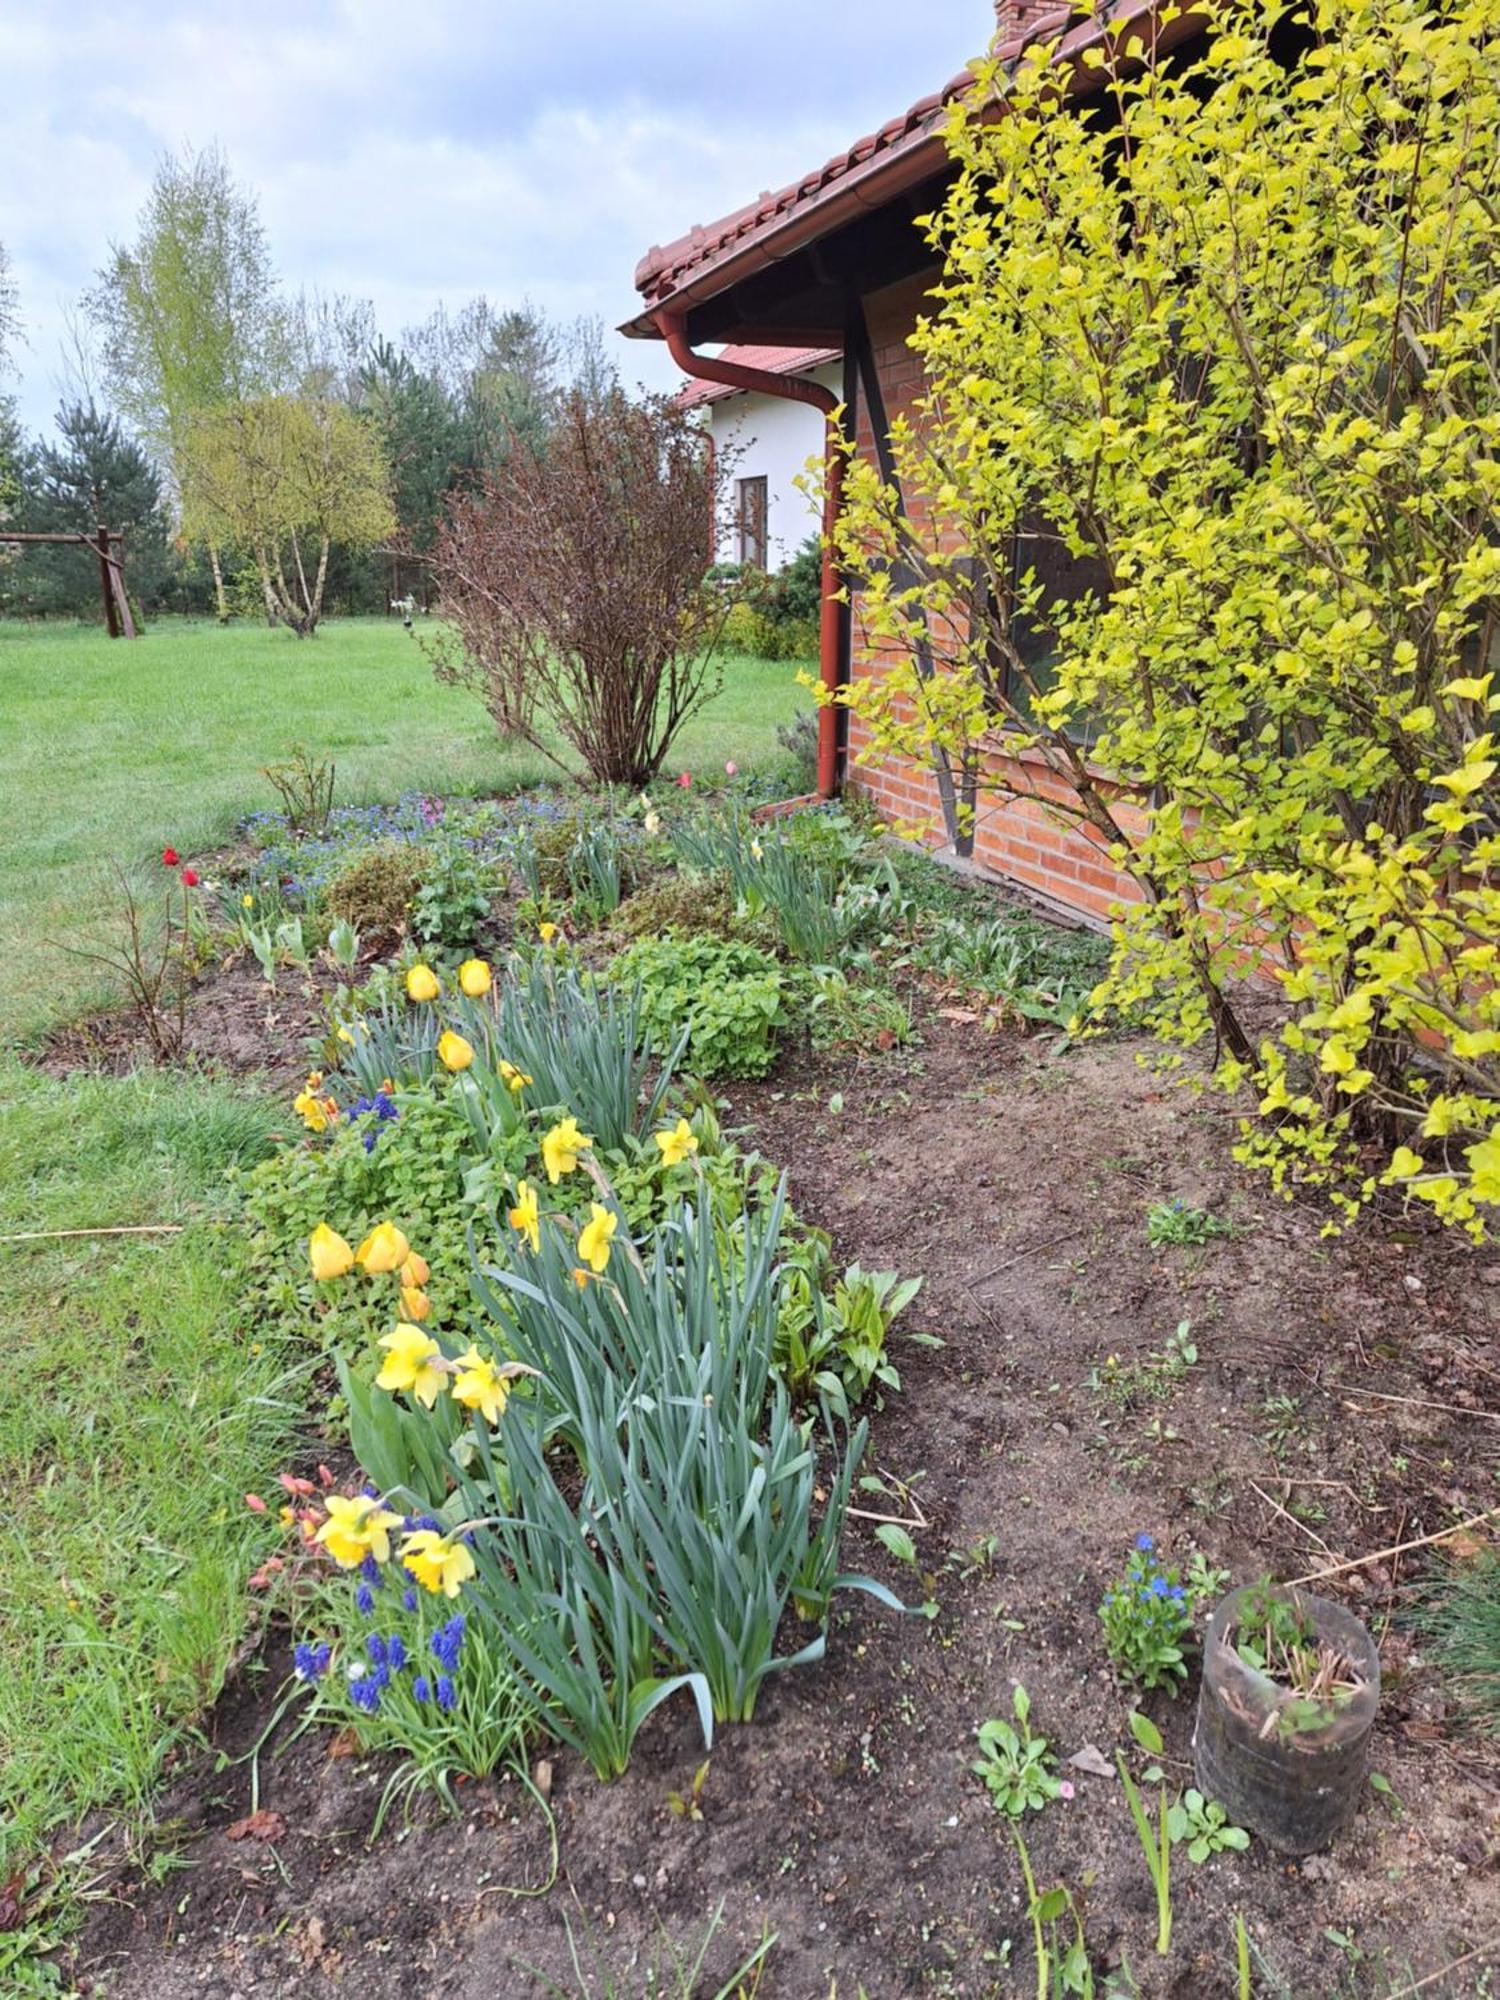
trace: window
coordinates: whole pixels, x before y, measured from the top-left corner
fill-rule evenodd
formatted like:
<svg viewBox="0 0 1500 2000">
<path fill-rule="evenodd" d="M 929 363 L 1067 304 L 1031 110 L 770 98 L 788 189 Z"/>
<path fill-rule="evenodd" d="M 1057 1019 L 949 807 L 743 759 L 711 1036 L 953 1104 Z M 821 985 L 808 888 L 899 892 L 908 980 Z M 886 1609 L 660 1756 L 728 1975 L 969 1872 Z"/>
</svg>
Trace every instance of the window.
<svg viewBox="0 0 1500 2000">
<path fill-rule="evenodd" d="M 764 570 L 767 566 L 767 543 L 768 489 L 765 475 L 739 479 L 737 520 L 738 562 Z"/>
</svg>

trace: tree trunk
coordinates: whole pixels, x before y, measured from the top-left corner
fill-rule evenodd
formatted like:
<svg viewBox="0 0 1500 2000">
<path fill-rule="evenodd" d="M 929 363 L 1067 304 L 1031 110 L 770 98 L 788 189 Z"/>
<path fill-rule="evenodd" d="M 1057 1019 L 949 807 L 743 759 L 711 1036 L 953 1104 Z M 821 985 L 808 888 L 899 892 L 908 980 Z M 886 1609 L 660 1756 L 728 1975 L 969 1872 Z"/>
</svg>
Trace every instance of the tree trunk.
<svg viewBox="0 0 1500 2000">
<path fill-rule="evenodd" d="M 208 549 L 215 592 L 217 622 L 221 625 L 227 625 L 230 617 L 217 545 L 211 542 Z"/>
</svg>

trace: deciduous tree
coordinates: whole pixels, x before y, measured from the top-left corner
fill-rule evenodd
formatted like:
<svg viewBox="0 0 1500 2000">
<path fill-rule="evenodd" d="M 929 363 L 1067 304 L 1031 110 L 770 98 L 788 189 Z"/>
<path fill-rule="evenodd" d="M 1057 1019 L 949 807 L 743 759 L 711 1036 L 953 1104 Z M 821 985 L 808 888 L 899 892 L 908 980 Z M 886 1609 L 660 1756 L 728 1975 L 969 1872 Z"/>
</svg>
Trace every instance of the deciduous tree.
<svg viewBox="0 0 1500 2000">
<path fill-rule="evenodd" d="M 890 664 L 851 692 L 882 750 L 939 758 L 960 803 L 981 814 L 1049 781 L 1060 811 L 1111 852 L 1144 894 L 1116 920 L 1113 968 L 1099 998 L 1132 1006 L 1176 1044 L 1212 1037 L 1217 1081 L 1254 1097 L 1241 1148 L 1282 1186 L 1315 1180 L 1349 1213 L 1386 1181 L 1479 1235 L 1500 1204 L 1500 692 L 1500 0 L 1315 0 L 1296 8 L 1217 0 L 1201 54 L 1157 61 L 1143 27 L 1085 58 L 1104 72 L 1094 110 L 1064 95 L 1042 52 L 1011 80 L 990 65 L 950 131 L 956 180 L 929 230 L 945 271 L 915 341 L 931 385 L 915 417 L 892 430 L 900 493 L 867 464 L 853 465 L 842 544 L 865 628 Z M 1054 588 L 1055 554 L 1087 569 L 1083 591 Z M 1280 1017 L 1263 1033 L 1256 1019 L 1273 993 Z"/>
</svg>

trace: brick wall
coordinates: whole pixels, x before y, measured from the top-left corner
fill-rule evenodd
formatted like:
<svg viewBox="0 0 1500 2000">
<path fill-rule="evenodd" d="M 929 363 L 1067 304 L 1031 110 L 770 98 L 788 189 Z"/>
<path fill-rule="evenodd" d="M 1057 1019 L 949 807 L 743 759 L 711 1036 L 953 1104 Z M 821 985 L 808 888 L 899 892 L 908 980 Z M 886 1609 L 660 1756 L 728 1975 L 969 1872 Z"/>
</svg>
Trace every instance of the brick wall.
<svg viewBox="0 0 1500 2000">
<path fill-rule="evenodd" d="M 1061 796 L 1060 788 L 1035 759 L 1018 760 L 997 749 L 989 761 L 989 776 L 1003 776 L 1035 797 L 1001 798 L 988 789 L 980 795 L 973 854 L 975 862 L 1087 921 L 1101 922 L 1115 901 L 1136 899 L 1136 887 L 1115 868 L 1091 831 L 1065 824 L 1047 808 L 1047 798 Z M 867 729 L 857 713 L 849 717 L 847 781 L 893 822 L 921 825 L 930 844 L 942 848 L 946 839 L 936 784 L 930 767 L 874 754 Z M 903 282 L 865 297 L 866 317 L 888 423 L 903 411 L 909 415 L 922 386 L 921 365 L 907 343 L 931 280 L 930 276 Z M 862 633 L 856 596 L 853 615 L 853 676 L 859 680 L 881 672 L 880 654 Z M 857 446 L 862 456 L 875 457 L 874 440 L 867 400 L 861 396 L 856 425 Z M 923 510 L 915 505 L 910 515 L 919 531 L 924 527 Z M 1126 805 L 1115 808 L 1125 815 L 1134 810 Z"/>
</svg>

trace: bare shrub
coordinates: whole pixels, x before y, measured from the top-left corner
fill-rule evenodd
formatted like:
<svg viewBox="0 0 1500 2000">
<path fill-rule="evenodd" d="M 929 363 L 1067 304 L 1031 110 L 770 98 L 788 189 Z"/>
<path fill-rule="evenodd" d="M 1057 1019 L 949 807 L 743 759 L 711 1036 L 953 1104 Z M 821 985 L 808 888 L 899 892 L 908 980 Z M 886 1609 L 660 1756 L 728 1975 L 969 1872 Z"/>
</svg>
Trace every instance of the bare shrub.
<svg viewBox="0 0 1500 2000">
<path fill-rule="evenodd" d="M 692 420 L 663 396 L 634 401 L 612 388 L 571 392 L 544 438 L 517 438 L 509 462 L 476 492 L 454 499 L 431 554 L 446 629 L 424 643 L 439 679 L 467 686 L 480 696 L 502 734 L 524 740 L 564 769 L 557 733 L 599 782 L 639 787 L 655 777 L 678 729 L 719 690 L 722 672 L 714 656 L 726 604 L 707 579 L 712 533 L 725 486 L 726 466 Z"/>
</svg>

